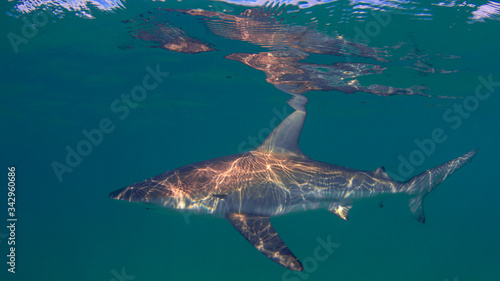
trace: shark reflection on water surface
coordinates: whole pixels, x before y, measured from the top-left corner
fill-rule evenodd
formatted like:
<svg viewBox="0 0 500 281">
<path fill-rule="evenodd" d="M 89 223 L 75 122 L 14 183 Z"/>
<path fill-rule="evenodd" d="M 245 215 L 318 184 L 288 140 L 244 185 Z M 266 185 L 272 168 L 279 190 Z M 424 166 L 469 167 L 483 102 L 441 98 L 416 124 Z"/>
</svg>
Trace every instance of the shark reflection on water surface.
<svg viewBox="0 0 500 281">
<path fill-rule="evenodd" d="M 205 30 L 213 35 L 236 41 L 244 41 L 268 49 L 270 51 L 254 53 L 235 52 L 224 56 L 228 59 L 241 62 L 255 69 L 265 72 L 267 77 L 266 81 L 288 93 L 304 93 L 310 91 L 330 91 L 334 90 L 349 94 L 356 92 L 364 92 L 380 96 L 409 95 L 430 96 L 424 92 L 429 88 L 422 85 L 416 85 L 403 88 L 377 84 L 363 85 L 357 78 L 361 76 L 380 74 L 389 67 L 389 48 L 384 50 L 368 46 L 362 43 L 350 42 L 341 36 L 328 35 L 316 30 L 313 26 L 304 26 L 289 24 L 277 19 L 283 11 L 269 11 L 253 7 L 235 15 L 199 9 L 189 10 L 159 9 L 128 22 L 140 23 L 132 35 L 139 39 L 158 43 L 155 47 L 183 53 L 198 53 L 214 51 L 213 45 L 200 39 L 201 34 L 193 35 L 181 29 L 182 25 L 169 22 L 172 17 L 177 18 L 183 16 L 200 24 L 200 30 Z M 401 58 L 397 65 L 427 73 L 450 73 L 454 72 L 435 69 L 425 61 L 425 55 L 415 59 Z M 303 62 L 313 54 L 330 59 L 348 57 L 348 62 L 339 62 L 330 64 Z"/>
<path fill-rule="evenodd" d="M 231 15 L 218 12 L 206 11 L 201 9 L 191 10 L 176 10 L 166 9 L 166 11 L 177 12 L 201 18 L 214 34 L 228 39 L 249 42 L 253 44 L 271 48 L 282 47 L 284 46 L 309 53 L 339 56 L 352 56 L 366 58 L 371 58 L 380 61 L 384 61 L 382 56 L 384 52 L 361 43 L 350 42 L 339 36 L 330 36 L 317 31 L 313 27 L 288 24 L 285 24 L 275 18 L 281 15 L 281 11 L 268 11 L 257 8 L 252 9 L 248 9 L 237 15 Z"/>
<path fill-rule="evenodd" d="M 125 21 L 127 23 L 140 21 L 140 27 L 136 30 L 132 32 L 132 35 L 137 38 L 146 41 L 151 41 L 160 44 L 152 47 L 157 48 L 161 48 L 175 52 L 195 54 L 196 53 L 214 51 L 214 49 L 209 44 L 189 36 L 181 29 L 172 25 L 167 22 L 157 22 L 147 17 L 142 16 L 137 19 Z"/>
<path fill-rule="evenodd" d="M 423 199 L 449 176 L 472 159 L 476 150 L 424 172 L 404 182 L 394 180 L 388 176 L 382 166 L 374 171 L 362 171 L 313 160 L 302 153 L 298 145 L 299 139 L 306 116 L 307 97 L 296 95 L 288 103 L 296 110 L 278 125 L 258 148 L 250 152 L 217 158 L 184 166 L 110 193 L 109 196 L 114 199 L 158 205 L 167 208 L 216 215 L 226 219 L 260 252 L 275 262 L 291 270 L 302 271 L 303 266 L 296 256 L 290 251 L 271 225 L 270 218 L 292 212 L 320 209 L 326 209 L 344 220 L 348 220 L 350 210 L 356 201 L 365 198 L 375 198 L 381 202 L 389 197 L 400 197 L 407 200 L 411 212 L 417 221 L 424 223 Z"/>
<path fill-rule="evenodd" d="M 300 94 L 315 90 L 329 91 L 334 90 L 340 91 L 347 94 L 351 94 L 357 91 L 369 93 L 382 96 L 403 95 L 426 95 L 421 91 L 426 88 L 421 86 L 416 86 L 408 88 L 396 88 L 383 85 L 374 84 L 367 87 L 361 85 L 356 78 L 365 75 L 381 73 L 385 68 L 375 64 L 342 62 L 326 65 L 298 62 L 306 58 L 308 54 L 302 55 L 289 52 L 277 52 L 266 52 L 255 54 L 236 53 L 226 56 L 227 59 L 239 61 L 255 69 L 261 70 L 265 72 L 267 77 L 266 81 L 272 84 L 277 88 L 289 93 Z"/>
</svg>

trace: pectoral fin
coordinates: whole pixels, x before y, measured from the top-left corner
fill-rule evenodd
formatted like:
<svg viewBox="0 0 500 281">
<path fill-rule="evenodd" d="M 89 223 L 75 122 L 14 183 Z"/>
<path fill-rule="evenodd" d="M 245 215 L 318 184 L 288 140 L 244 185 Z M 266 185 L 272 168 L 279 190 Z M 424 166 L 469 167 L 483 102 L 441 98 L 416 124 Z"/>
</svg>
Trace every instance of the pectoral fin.
<svg viewBox="0 0 500 281">
<path fill-rule="evenodd" d="M 271 259 L 275 262 L 286 268 L 297 271 L 303 271 L 303 267 L 301 263 L 287 247 L 272 226 L 269 217 L 255 216 L 256 215 L 229 213 L 226 217 L 231 223 L 253 246 L 267 257 Z"/>
</svg>

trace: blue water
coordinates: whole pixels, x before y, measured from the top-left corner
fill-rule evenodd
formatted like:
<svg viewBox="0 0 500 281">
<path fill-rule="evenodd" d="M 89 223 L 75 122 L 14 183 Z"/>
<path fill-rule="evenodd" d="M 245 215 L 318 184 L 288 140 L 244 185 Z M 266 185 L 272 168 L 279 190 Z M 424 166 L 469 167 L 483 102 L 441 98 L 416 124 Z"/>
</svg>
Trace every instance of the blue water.
<svg viewBox="0 0 500 281">
<path fill-rule="evenodd" d="M 387 201 L 383 210 L 370 200 L 355 204 L 347 222 L 323 210 L 292 214 L 271 219 L 274 227 L 288 246 L 307 268 L 303 273 L 289 272 L 260 254 L 224 219 L 205 215 L 189 215 L 111 200 L 106 196 L 109 192 L 189 163 L 237 153 L 251 148 L 249 137 L 261 142 L 272 128 L 272 120 L 293 112 L 285 103 L 291 96 L 267 82 L 262 71 L 223 57 L 236 52 L 252 53 L 270 51 L 258 44 L 219 37 L 207 28 L 199 30 L 200 21 L 183 22 L 183 28 L 195 34 L 197 39 L 214 44 L 216 51 L 191 54 L 147 47 L 153 44 L 131 36 L 134 26 L 123 23 L 157 7 L 183 9 L 201 8 L 222 11 L 229 6 L 234 14 L 247 8 L 232 4 L 195 1 L 169 3 L 165 2 L 129 1 L 122 7 L 101 9 L 91 6 L 86 13 L 62 9 L 32 36 L 23 35 L 24 17 L 31 21 L 40 7 L 30 12 L 12 8 L 18 3 L 3 3 L 0 27 L 1 40 L 0 167 L 4 174 L 0 196 L 1 217 L 0 228 L 0 280 L 264 280 L 482 280 L 500 280 L 500 237 L 498 169 L 500 130 L 499 20 L 496 2 L 434 5 L 430 2 L 393 8 L 379 3 L 367 5 L 384 9 L 392 15 L 391 20 L 367 45 L 389 51 L 388 63 L 360 57 L 359 62 L 380 64 L 387 69 L 383 73 L 358 77 L 361 85 L 379 84 L 403 88 L 423 84 L 429 97 L 401 95 L 384 97 L 360 91 L 349 95 L 336 90 L 306 92 L 308 116 L 300 141 L 301 150 L 313 159 L 363 170 L 373 170 L 383 165 L 394 178 L 407 178 L 477 148 L 479 152 L 474 160 L 448 179 L 425 199 L 426 224 L 420 224 L 413 219 L 405 202 L 397 199 Z M 339 1 L 307 8 L 285 15 L 288 24 L 307 26 L 330 36 L 339 35 L 350 41 L 356 36 L 356 26 L 362 30 L 374 19 L 351 3 Z M 8 272 L 9 238 L 7 203 L 8 191 L 7 167 L 16 168 L 15 274 Z M 114 104 L 124 106 L 120 96 L 142 85 L 150 67 L 166 73 L 135 107 L 127 106 L 128 114 L 112 108 Z M 68 149 L 75 150 L 87 139 L 82 131 L 104 130 L 108 131 L 96 145 L 79 148 L 86 153 L 79 159 L 67 159 Z M 430 73 L 409 68 L 414 64 L 400 59 L 413 52 L 434 69 L 447 69 L 450 73 Z M 432 138 L 435 129 L 441 129 L 447 139 L 426 154 L 416 143 Z M 327 258 L 319 260 L 314 253 L 329 238 L 336 246 Z M 343 61 L 342 57 L 327 55 L 310 55 L 308 62 L 322 64 Z M 402 159 L 410 161 L 412 153 L 424 156 L 413 160 L 413 170 L 406 174 L 401 167 Z M 54 169 L 55 162 L 66 165 L 69 170 L 59 175 Z M 494 81 L 489 87 L 482 86 L 480 99 L 474 94 L 484 80 Z M 16 48 L 12 43 L 13 33 L 25 39 Z M 44 11 L 54 11 L 59 6 L 54 2 Z M 464 108 L 462 115 L 454 111 L 457 106 Z"/>
</svg>

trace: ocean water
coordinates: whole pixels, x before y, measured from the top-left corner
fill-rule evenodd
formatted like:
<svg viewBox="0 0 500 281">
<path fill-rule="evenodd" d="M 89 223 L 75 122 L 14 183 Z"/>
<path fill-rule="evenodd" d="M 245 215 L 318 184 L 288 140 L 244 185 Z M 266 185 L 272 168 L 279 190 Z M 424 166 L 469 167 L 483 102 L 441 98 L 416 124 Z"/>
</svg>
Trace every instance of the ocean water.
<svg viewBox="0 0 500 281">
<path fill-rule="evenodd" d="M 138 280 L 409 280 L 447 281 L 500 280 L 500 237 L 498 168 L 500 135 L 499 4 L 493 1 L 454 2 L 362 1 L 289 1 L 285 3 L 184 1 L 71 2 L 59 1 L 2 2 L 0 56 L 1 118 L 0 159 L 3 176 L 0 198 L 0 280 Z M 305 264 L 304 273 L 288 271 L 260 254 L 223 218 L 158 209 L 109 199 L 107 193 L 187 164 L 253 149 L 293 109 L 285 103 L 294 94 L 302 94 L 309 98 L 307 119 L 299 142 L 303 153 L 316 160 L 363 170 L 374 170 L 383 165 L 392 178 L 403 180 L 475 149 L 480 150 L 473 160 L 440 185 L 425 200 L 426 224 L 415 222 L 404 200 L 389 199 L 381 209 L 376 201 L 366 200 L 354 205 L 347 222 L 322 209 L 272 218 L 273 226 L 294 254 Z M 239 53 L 278 56 L 274 63 L 251 65 L 224 57 Z M 215 49 L 196 53 L 174 48 L 179 42 Z M 9 194 L 9 167 L 15 167 L 15 194 Z M 244 17 L 245 9 L 262 12 L 261 17 Z M 141 98 L 127 102 L 123 97 L 134 92 Z M 204 9 L 205 15 L 189 15 L 190 9 Z M 331 241 L 331 247 L 324 250 L 322 241 Z M 319 258 L 317 248 L 329 254 Z M 15 273 L 7 271 L 15 265 Z"/>
</svg>

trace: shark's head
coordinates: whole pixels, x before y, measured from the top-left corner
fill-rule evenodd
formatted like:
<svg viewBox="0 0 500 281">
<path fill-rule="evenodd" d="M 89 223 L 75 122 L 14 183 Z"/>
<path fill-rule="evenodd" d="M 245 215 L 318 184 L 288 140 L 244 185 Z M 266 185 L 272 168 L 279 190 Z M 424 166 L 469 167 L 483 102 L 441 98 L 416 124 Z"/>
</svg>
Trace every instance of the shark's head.
<svg viewBox="0 0 500 281">
<path fill-rule="evenodd" d="M 113 199 L 141 203 L 152 204 L 171 209 L 198 209 L 197 205 L 202 204 L 210 205 L 213 202 L 205 202 L 207 198 L 213 200 L 214 198 L 209 197 L 203 192 L 205 187 L 211 182 L 212 178 L 206 176 L 202 171 L 191 166 L 185 166 L 157 176 L 109 193 L 109 197 Z"/>
<path fill-rule="evenodd" d="M 177 204 L 172 203 L 178 202 L 180 198 L 184 196 L 169 184 L 160 181 L 156 181 L 152 179 L 149 179 L 144 181 L 119 189 L 109 193 L 109 198 L 131 202 L 146 203 L 159 205 L 176 208 Z"/>
</svg>

